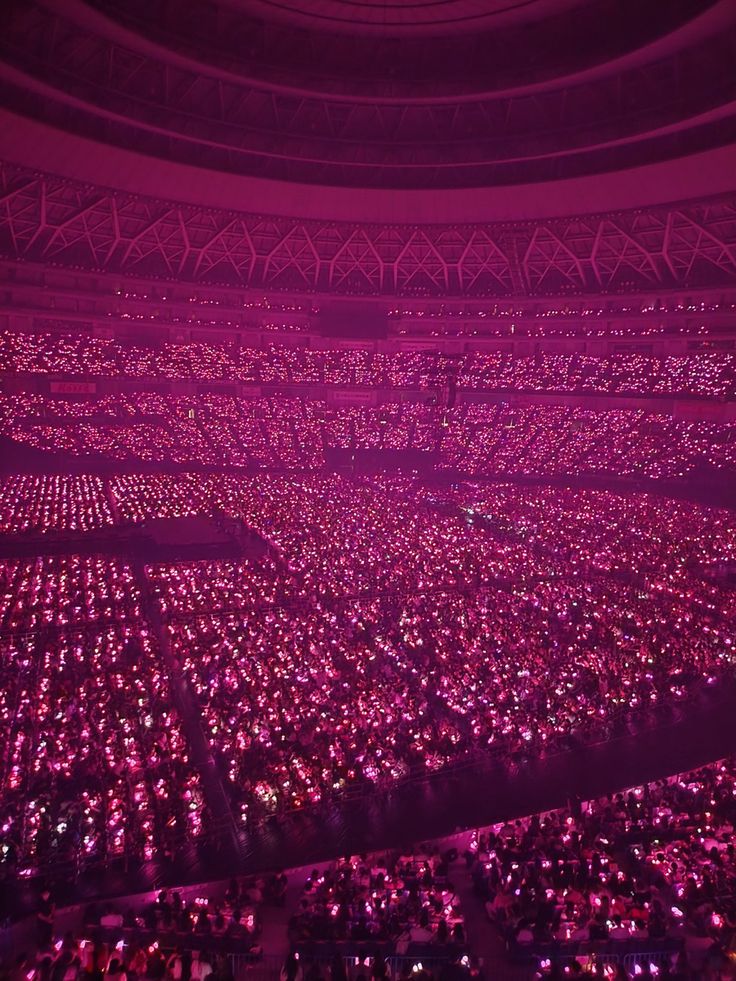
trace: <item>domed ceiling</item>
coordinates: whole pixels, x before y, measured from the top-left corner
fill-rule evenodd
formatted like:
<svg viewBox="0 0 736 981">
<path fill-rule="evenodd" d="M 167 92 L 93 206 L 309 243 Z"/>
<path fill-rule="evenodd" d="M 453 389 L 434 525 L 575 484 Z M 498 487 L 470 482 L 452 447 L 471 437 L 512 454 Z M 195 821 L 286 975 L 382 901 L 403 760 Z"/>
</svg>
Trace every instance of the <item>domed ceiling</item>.
<svg viewBox="0 0 736 981">
<path fill-rule="evenodd" d="M 222 0 L 232 7 L 265 20 L 274 20 L 318 31 L 329 31 L 359 34 L 368 31 L 385 36 L 408 35 L 417 33 L 442 35 L 492 29 L 509 22 L 532 21 L 564 8 L 583 5 L 584 0 Z"/>
<path fill-rule="evenodd" d="M 614 171 L 723 146 L 736 140 L 736 3 L 726 0 L 406 0 L 8 0 L 0 12 L 0 95 L 9 111 L 105 144 L 204 169 L 301 184 L 404 190 L 495 187 L 535 183 Z"/>
</svg>

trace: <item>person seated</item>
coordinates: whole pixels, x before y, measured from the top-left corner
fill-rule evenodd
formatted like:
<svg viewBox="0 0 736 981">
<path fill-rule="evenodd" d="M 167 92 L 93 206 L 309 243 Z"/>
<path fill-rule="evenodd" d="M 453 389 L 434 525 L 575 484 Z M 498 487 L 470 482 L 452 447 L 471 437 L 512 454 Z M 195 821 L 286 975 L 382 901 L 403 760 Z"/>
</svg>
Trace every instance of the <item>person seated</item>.
<svg viewBox="0 0 736 981">
<path fill-rule="evenodd" d="M 411 926 L 409 931 L 411 943 L 430 943 L 433 939 L 433 934 L 429 926 L 428 911 L 423 908 L 420 914 L 419 921 L 415 925 Z"/>
<path fill-rule="evenodd" d="M 614 914 L 612 921 L 612 925 L 609 930 L 609 936 L 611 940 L 626 940 L 630 938 L 630 933 L 627 927 L 623 923 L 622 917 L 618 914 Z"/>
<path fill-rule="evenodd" d="M 649 936 L 646 924 L 642 919 L 635 919 L 630 935 L 634 939 L 645 939 Z"/>
</svg>

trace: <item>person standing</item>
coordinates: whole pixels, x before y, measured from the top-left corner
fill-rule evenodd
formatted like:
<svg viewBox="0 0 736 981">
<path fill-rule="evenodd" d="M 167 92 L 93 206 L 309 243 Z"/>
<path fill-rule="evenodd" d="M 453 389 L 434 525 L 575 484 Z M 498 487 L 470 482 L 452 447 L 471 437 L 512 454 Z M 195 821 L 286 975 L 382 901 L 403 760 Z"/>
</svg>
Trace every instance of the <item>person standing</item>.
<svg viewBox="0 0 736 981">
<path fill-rule="evenodd" d="M 39 948 L 43 949 L 50 946 L 53 938 L 53 923 L 55 908 L 49 889 L 45 889 L 42 893 L 36 913 L 36 922 L 37 940 Z"/>
</svg>

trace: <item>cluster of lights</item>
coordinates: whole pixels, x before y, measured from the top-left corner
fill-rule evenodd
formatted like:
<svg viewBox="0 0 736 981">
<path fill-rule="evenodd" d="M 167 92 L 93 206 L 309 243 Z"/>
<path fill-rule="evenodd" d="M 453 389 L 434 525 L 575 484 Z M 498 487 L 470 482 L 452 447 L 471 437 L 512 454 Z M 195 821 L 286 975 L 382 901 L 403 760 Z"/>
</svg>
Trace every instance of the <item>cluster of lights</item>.
<svg viewBox="0 0 736 981">
<path fill-rule="evenodd" d="M 444 935 L 444 942 L 452 938 L 461 948 L 465 941 L 464 921 L 458 897 L 447 881 L 445 869 L 439 876 L 440 859 L 436 853 L 417 852 L 396 856 L 376 854 L 364 859 L 353 858 L 336 862 L 323 872 L 314 872 L 307 878 L 293 925 L 295 940 L 339 940 L 351 938 L 352 930 L 360 924 L 374 943 L 392 939 L 399 933 L 410 935 L 419 930 L 428 942 Z M 416 962 L 411 969 L 416 974 L 423 970 L 422 962 Z M 355 957 L 356 968 L 362 964 L 363 958 Z M 469 963 L 465 955 L 464 967 Z"/>
<path fill-rule="evenodd" d="M 0 573 L 8 591 L 3 611 L 4 640 L 0 643 L 0 718 L 3 724 L 5 769 L 0 787 L 0 855 L 21 875 L 30 875 L 56 859 L 74 854 L 80 863 L 132 855 L 146 861 L 159 854 L 170 839 L 177 847 L 201 834 L 202 795 L 199 778 L 188 762 L 188 753 L 155 645 L 140 610 L 140 599 L 128 566 L 98 557 L 43 558 L 27 563 L 4 561 Z"/>
<path fill-rule="evenodd" d="M 75 378 L 195 379 L 199 381 L 232 381 L 271 384 L 314 384 L 357 386 L 375 388 L 427 388 L 438 371 L 436 354 L 425 352 L 380 353 L 368 350 L 324 350 L 270 345 L 259 348 L 240 347 L 231 343 L 167 343 L 157 347 L 139 347 L 108 339 L 72 335 L 32 334 L 0 332 L 0 371 L 16 374 L 61 374 Z M 458 388 L 546 392 L 655 395 L 674 394 L 736 398 L 736 355 L 727 351 L 697 351 L 684 355 L 654 355 L 632 352 L 604 356 L 543 352 L 535 356 L 515 356 L 507 352 L 472 353 L 463 357 L 457 378 Z"/>
<path fill-rule="evenodd" d="M 231 298 L 221 298 L 210 296 L 195 295 L 182 298 L 183 302 L 200 305 L 239 307 L 244 309 L 271 310 L 290 312 L 308 313 L 312 311 L 312 306 L 305 307 L 297 303 L 284 303 L 276 302 L 264 296 L 260 299 L 248 300 L 236 302 Z M 157 295 L 135 290 L 131 287 L 126 289 L 116 289 L 113 294 L 125 300 L 146 301 L 178 301 L 179 297 L 170 297 L 165 294 Z"/>
<path fill-rule="evenodd" d="M 700 466 L 729 470 L 736 467 L 736 422 L 690 421 L 639 409 L 596 410 L 553 404 L 462 403 L 444 414 L 431 404 L 405 403 L 377 408 L 331 407 L 326 402 L 297 398 L 247 400 L 213 393 L 197 397 L 139 393 L 73 401 L 33 395 L 0 396 L 0 432 L 39 449 L 71 452 L 80 456 L 101 455 L 121 460 L 155 461 L 237 467 L 320 469 L 325 463 L 325 446 L 349 449 L 440 450 L 442 466 L 469 474 L 517 474 L 550 475 L 591 473 L 657 479 L 683 478 Z"/>
<path fill-rule="evenodd" d="M 470 846 L 476 861 L 475 886 L 488 889 L 492 897 L 486 905 L 490 918 L 522 946 L 532 940 L 531 925 L 541 902 L 551 911 L 543 935 L 533 939 L 557 941 L 566 972 L 571 974 L 573 955 L 567 954 L 564 944 L 597 939 L 614 943 L 607 951 L 612 961 L 599 963 L 595 952 L 577 956 L 577 966 L 595 974 L 597 966 L 610 975 L 615 974 L 616 942 L 641 941 L 694 934 L 722 941 L 732 927 L 730 882 L 736 870 L 732 848 L 733 828 L 731 821 L 736 793 L 736 763 L 733 759 L 715 763 L 682 777 L 663 780 L 589 803 L 578 816 L 561 810 L 510 823 L 496 825 L 475 834 Z M 646 953 L 635 958 L 634 974 L 659 974 L 675 954 L 665 953 L 655 961 Z M 540 959 L 537 977 L 544 978 L 560 967 L 556 958 L 546 956 Z M 631 846 L 631 840 L 648 843 Z"/>
<path fill-rule="evenodd" d="M 437 770 L 468 751 L 521 748 L 544 753 L 582 723 L 604 727 L 618 713 L 686 696 L 688 686 L 674 679 L 677 670 L 709 679 L 733 662 L 732 639 L 719 621 L 721 602 L 717 587 L 690 578 L 685 556 L 711 561 L 732 554 L 734 527 L 722 513 L 674 508 L 666 515 L 662 503 L 641 497 L 620 508 L 614 495 L 589 496 L 577 525 L 568 492 L 512 509 L 510 492 L 492 499 L 469 487 L 463 501 L 471 519 L 441 517 L 387 480 L 381 493 L 330 478 L 124 476 L 111 483 L 117 511 L 125 518 L 223 512 L 243 520 L 271 542 L 273 551 L 259 560 L 149 566 L 148 573 L 170 631 L 172 647 L 201 700 L 206 727 L 225 764 L 241 820 L 289 806 L 306 806 L 362 777 L 376 783 L 398 779 L 416 766 Z M 600 572 L 618 572 L 649 567 L 650 579 L 641 584 L 585 578 L 591 564 Z M 534 711 L 553 644 L 556 684 L 545 693 L 547 708 L 543 720 Z M 504 520 L 498 539 L 473 523 L 478 514 L 495 513 Z M 293 727 L 308 732 L 310 753 L 295 752 L 287 734 Z M 599 525 L 585 526 L 585 515 L 597 508 L 610 516 Z M 516 581 L 513 591 L 495 589 L 497 581 Z M 246 777 L 253 782 L 251 795 L 242 796 Z M 404 598 L 397 601 L 371 597 L 386 593 Z M 489 675 L 486 665 L 491 654 L 497 669 Z M 434 707 L 431 722 L 426 703 L 431 694 Z"/>
</svg>

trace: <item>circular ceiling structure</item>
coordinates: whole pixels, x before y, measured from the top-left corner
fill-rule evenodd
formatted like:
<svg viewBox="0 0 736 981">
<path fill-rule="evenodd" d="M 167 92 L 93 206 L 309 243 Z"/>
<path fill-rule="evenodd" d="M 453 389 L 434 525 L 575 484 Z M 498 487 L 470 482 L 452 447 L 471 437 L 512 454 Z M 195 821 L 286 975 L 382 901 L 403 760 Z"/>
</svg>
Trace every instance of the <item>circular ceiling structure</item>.
<svg viewBox="0 0 736 981">
<path fill-rule="evenodd" d="M 729 0 L 639 0 L 429 0 L 398 0 L 394 2 L 347 0 L 187 0 L 175 4 L 161 0 L 45 0 L 48 4 L 96 34 L 125 40 L 133 49 L 148 41 L 148 54 L 160 58 L 185 57 L 205 72 L 222 72 L 250 83 L 349 100 L 379 100 L 395 104 L 468 99 L 566 82 L 583 72 L 599 75 L 620 71 L 622 57 L 640 64 L 666 57 L 720 31 L 729 23 Z"/>
<path fill-rule="evenodd" d="M 8 0 L 0 14 L 0 93 L 6 111 L 100 145 L 132 151 L 149 161 L 293 186 L 310 186 L 403 194 L 538 185 L 610 174 L 708 152 L 736 143 L 736 4 L 728 0 L 483 0 Z"/>
<path fill-rule="evenodd" d="M 368 31 L 387 36 L 422 33 L 429 34 L 467 33 L 472 31 L 494 29 L 503 23 L 531 21 L 567 7 L 580 6 L 584 0 L 223 0 L 233 7 L 266 20 L 275 20 L 318 31 L 331 31 L 357 34 Z"/>
</svg>

